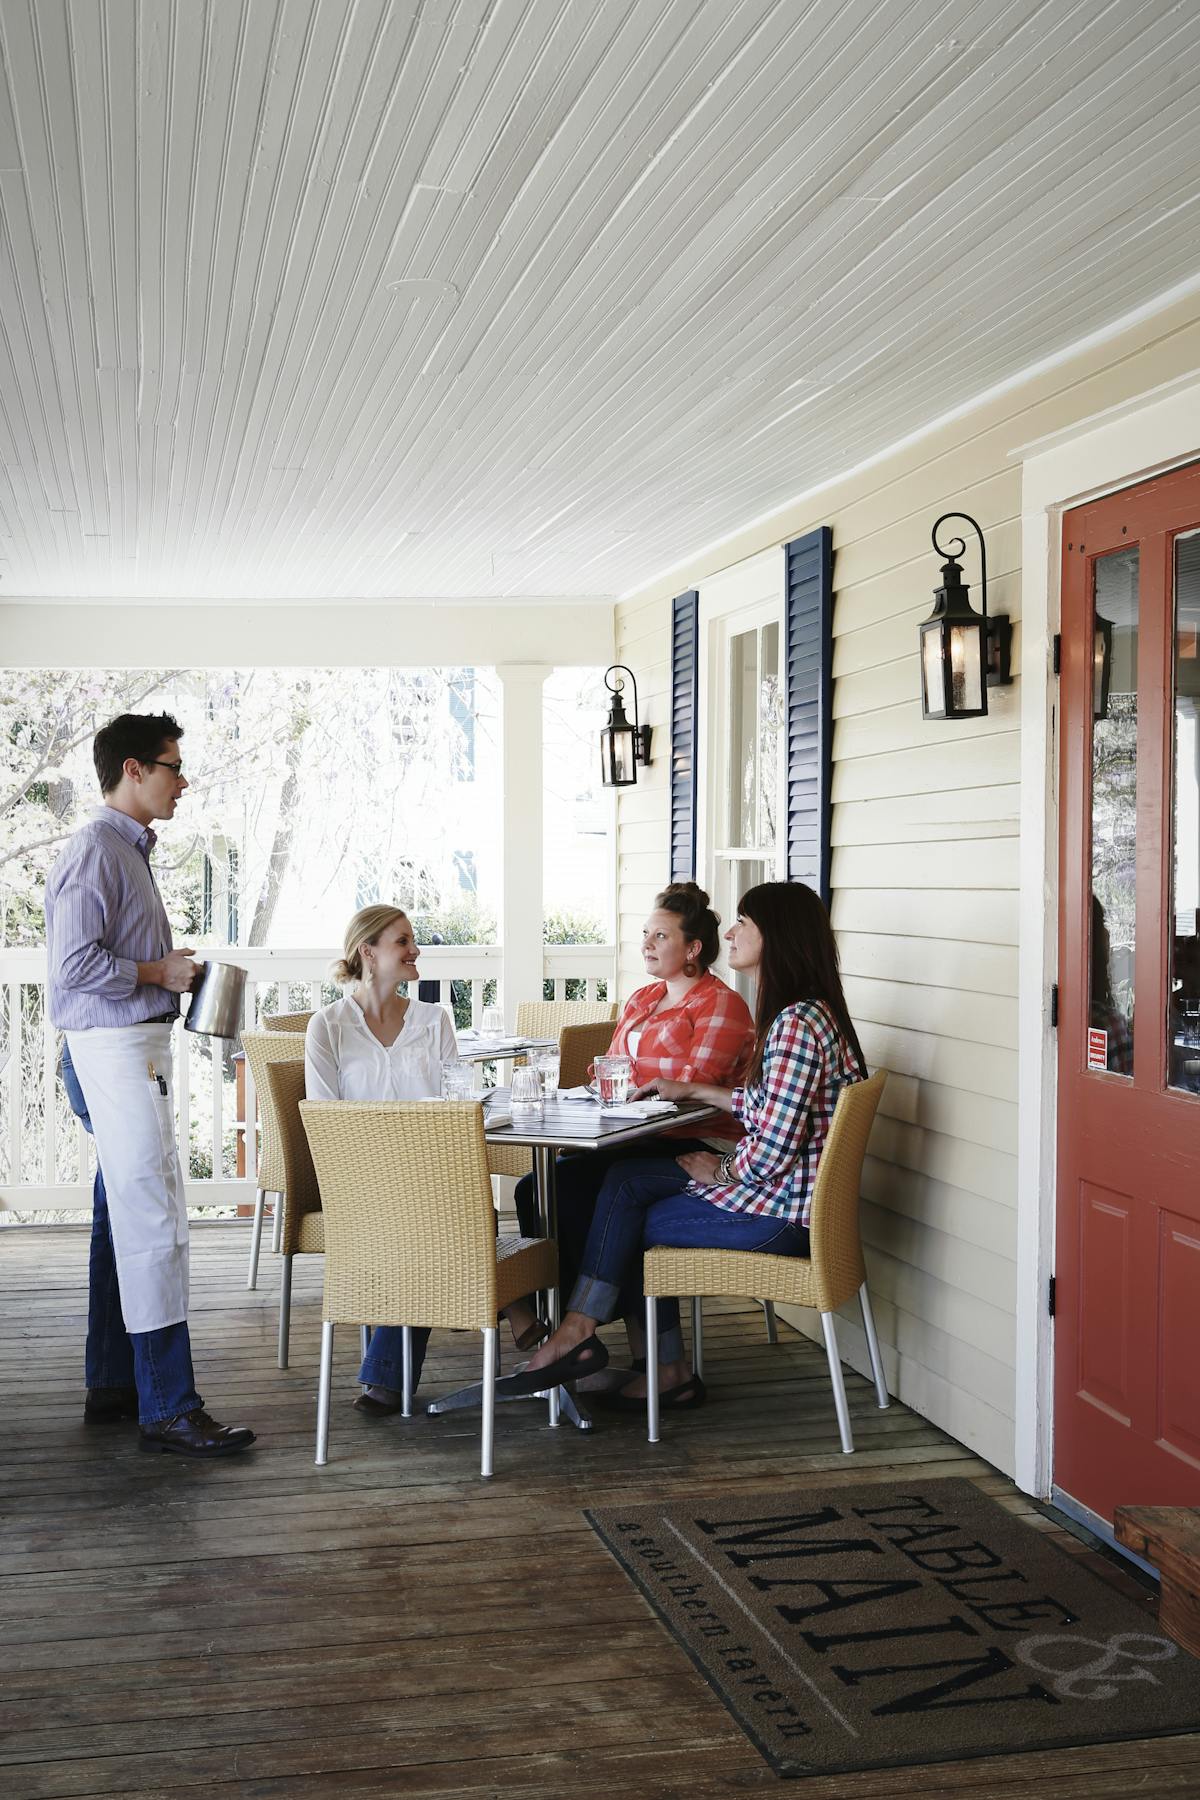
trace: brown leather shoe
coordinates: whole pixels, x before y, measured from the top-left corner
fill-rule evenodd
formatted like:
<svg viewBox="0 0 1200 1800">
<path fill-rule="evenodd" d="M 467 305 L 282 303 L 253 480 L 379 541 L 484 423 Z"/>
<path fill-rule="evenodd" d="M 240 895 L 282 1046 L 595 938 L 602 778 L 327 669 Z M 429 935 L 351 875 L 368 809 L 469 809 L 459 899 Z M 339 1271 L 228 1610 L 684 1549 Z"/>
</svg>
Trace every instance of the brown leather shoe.
<svg viewBox="0 0 1200 1800">
<path fill-rule="evenodd" d="M 202 1407 L 141 1429 L 139 1449 L 149 1453 L 168 1452 L 196 1457 L 212 1457 L 230 1454 L 243 1450 L 255 1441 L 255 1434 L 250 1428 L 219 1425 Z"/>
<path fill-rule="evenodd" d="M 138 1416 L 138 1395 L 135 1387 L 103 1387 L 87 1390 L 84 1406 L 84 1418 L 87 1423 L 112 1423 L 124 1420 L 136 1420 Z"/>
</svg>

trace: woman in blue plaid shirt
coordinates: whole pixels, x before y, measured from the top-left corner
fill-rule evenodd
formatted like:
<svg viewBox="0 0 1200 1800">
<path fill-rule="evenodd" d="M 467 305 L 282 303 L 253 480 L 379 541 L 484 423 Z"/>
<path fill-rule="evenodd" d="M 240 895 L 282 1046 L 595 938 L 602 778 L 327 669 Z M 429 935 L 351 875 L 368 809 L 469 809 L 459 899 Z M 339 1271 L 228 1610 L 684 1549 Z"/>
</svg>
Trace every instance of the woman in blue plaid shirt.
<svg viewBox="0 0 1200 1800">
<path fill-rule="evenodd" d="M 660 1079 L 641 1091 L 672 1099 L 691 1098 L 720 1108 L 741 1121 L 746 1135 L 723 1156 L 701 1150 L 680 1156 L 673 1165 L 650 1159 L 621 1162 L 605 1178 L 568 1312 L 556 1332 L 507 1386 L 553 1375 L 564 1380 L 602 1369 L 609 1357 L 594 1328 L 620 1314 L 631 1320 L 641 1314 L 641 1258 L 651 1246 L 706 1247 L 807 1256 L 809 1215 L 817 1168 L 839 1093 L 846 1083 L 865 1078 L 866 1065 L 843 995 L 836 944 L 826 909 L 816 893 L 802 884 L 772 882 L 749 889 L 740 902 L 736 921 L 726 934 L 731 969 L 756 977 L 755 1048 L 745 1084 L 731 1090 L 700 1083 Z M 658 1300 L 661 1406 L 697 1406 L 704 1398 L 703 1383 L 685 1365 L 677 1300 Z M 645 1377 L 637 1377 L 608 1401 L 642 1409 Z"/>
</svg>

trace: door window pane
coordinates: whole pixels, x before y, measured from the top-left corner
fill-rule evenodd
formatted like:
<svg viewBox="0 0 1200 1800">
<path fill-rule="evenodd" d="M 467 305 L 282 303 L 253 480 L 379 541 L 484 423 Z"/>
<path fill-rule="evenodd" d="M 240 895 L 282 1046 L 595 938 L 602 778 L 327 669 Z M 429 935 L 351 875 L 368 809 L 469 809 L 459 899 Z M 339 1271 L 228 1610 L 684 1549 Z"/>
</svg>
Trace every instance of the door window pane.
<svg viewBox="0 0 1200 1800">
<path fill-rule="evenodd" d="M 730 710 L 730 738 L 729 844 L 736 847 L 752 847 L 755 841 L 757 787 L 756 774 L 756 738 L 757 633 L 752 630 L 735 635 L 731 640 L 729 656 Z"/>
<path fill-rule="evenodd" d="M 1172 925 L 1168 1020 L 1168 1079 L 1171 1086 L 1200 1094 L 1200 532 L 1177 540 L 1175 550 L 1175 615 L 1173 860 L 1171 902 Z"/>
<path fill-rule="evenodd" d="M 733 848 L 772 850 L 776 842 L 779 771 L 783 701 L 779 667 L 779 626 L 775 622 L 734 635 L 729 642 L 729 717 L 730 771 L 728 841 Z"/>
<path fill-rule="evenodd" d="M 1139 553 L 1135 546 L 1095 560 L 1093 635 L 1093 691 L 1089 1027 L 1086 1049 L 1086 1067 L 1127 1076 L 1133 1073 L 1133 1036 L 1136 861 L 1137 693 L 1139 598 Z"/>
</svg>

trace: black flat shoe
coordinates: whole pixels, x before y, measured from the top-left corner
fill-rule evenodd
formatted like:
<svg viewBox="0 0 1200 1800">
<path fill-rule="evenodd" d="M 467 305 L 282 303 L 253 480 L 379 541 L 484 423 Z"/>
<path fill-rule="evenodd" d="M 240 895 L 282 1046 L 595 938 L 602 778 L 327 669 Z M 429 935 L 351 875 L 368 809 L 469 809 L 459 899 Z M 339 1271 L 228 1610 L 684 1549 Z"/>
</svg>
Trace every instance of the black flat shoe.
<svg viewBox="0 0 1200 1800">
<path fill-rule="evenodd" d="M 236 1453 L 245 1449 L 255 1441 L 255 1434 L 250 1428 L 219 1425 L 203 1408 L 197 1408 L 189 1413 L 176 1416 L 149 1427 L 142 1427 L 139 1448 L 148 1453 L 171 1453 L 202 1458 L 209 1458 Z"/>
<path fill-rule="evenodd" d="M 400 1413 L 403 1408 L 403 1395 L 387 1388 L 377 1387 L 373 1391 L 360 1393 L 353 1403 L 354 1408 L 366 1417 L 375 1419 Z M 392 1396 L 386 1401 L 380 1397 L 383 1393 Z"/>
<path fill-rule="evenodd" d="M 87 1390 L 84 1406 L 84 1421 L 90 1424 L 105 1424 L 138 1419 L 138 1395 L 135 1387 L 121 1387 L 111 1388 L 102 1387 Z"/>
<path fill-rule="evenodd" d="M 687 1380 L 659 1394 L 659 1411 L 693 1410 L 704 1404 L 708 1392 L 701 1377 L 693 1374 Z M 591 1402 L 607 1410 L 645 1415 L 647 1406 L 646 1395 L 635 1396 L 621 1390 L 614 1392 L 598 1393 L 591 1397 Z"/>
<path fill-rule="evenodd" d="M 526 1369 L 496 1381 L 496 1393 L 512 1396 L 540 1394 L 551 1388 L 603 1369 L 609 1361 L 609 1351 L 596 1335 L 592 1334 L 562 1356 L 535 1370 Z"/>
</svg>

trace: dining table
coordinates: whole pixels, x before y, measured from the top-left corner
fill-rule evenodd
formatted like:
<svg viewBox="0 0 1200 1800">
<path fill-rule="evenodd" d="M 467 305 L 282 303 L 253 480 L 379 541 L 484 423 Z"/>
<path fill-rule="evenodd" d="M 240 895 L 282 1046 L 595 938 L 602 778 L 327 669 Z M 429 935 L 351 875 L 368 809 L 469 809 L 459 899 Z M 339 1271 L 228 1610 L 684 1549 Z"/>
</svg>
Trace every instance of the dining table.
<svg viewBox="0 0 1200 1800">
<path fill-rule="evenodd" d="M 561 1150 L 591 1152 L 649 1138 L 684 1125 L 691 1127 L 721 1115 L 717 1108 L 694 1101 L 682 1101 L 652 1111 L 633 1101 L 622 1107 L 603 1107 L 593 1098 L 549 1099 L 544 1102 L 541 1119 L 514 1122 L 508 1109 L 508 1089 L 497 1087 L 482 1095 L 486 1142 L 532 1150 L 541 1235 L 557 1239 L 556 1158 Z M 556 1425 L 562 1417 L 581 1431 L 591 1429 L 593 1420 L 578 1395 L 565 1385 L 536 1395 L 507 1396 L 497 1391 L 497 1402 L 519 1398 L 550 1399 L 550 1423 Z M 426 1412 L 434 1415 L 480 1404 L 483 1383 L 476 1382 L 427 1402 Z M 560 1298 L 557 1288 L 547 1296 L 551 1325 L 557 1326 L 560 1316 Z"/>
</svg>

